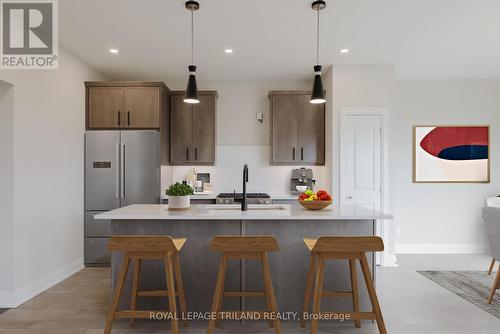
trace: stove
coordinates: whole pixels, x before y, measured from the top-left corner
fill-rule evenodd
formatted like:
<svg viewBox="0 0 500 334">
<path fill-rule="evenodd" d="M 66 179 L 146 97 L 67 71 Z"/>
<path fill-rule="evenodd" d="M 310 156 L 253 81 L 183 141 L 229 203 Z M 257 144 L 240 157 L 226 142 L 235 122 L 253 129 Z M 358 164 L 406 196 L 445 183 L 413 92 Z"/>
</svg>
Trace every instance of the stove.
<svg viewBox="0 0 500 334">
<path fill-rule="evenodd" d="M 241 203 L 243 198 L 243 194 L 234 192 L 232 193 L 221 193 L 216 196 L 216 204 L 230 204 Z M 264 193 L 247 193 L 247 204 L 272 204 L 272 199 L 268 194 Z"/>
</svg>

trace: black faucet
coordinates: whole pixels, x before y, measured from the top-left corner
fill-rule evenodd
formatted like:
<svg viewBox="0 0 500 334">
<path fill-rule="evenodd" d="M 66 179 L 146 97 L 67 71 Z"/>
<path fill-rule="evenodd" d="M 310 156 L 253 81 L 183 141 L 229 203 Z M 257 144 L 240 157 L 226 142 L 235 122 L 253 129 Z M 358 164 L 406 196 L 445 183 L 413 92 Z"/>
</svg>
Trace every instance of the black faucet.
<svg viewBox="0 0 500 334">
<path fill-rule="evenodd" d="M 248 166 L 249 165 L 245 164 L 243 170 L 243 196 L 241 204 L 241 211 L 247 211 L 247 199 L 246 184 L 248 181 Z"/>
</svg>

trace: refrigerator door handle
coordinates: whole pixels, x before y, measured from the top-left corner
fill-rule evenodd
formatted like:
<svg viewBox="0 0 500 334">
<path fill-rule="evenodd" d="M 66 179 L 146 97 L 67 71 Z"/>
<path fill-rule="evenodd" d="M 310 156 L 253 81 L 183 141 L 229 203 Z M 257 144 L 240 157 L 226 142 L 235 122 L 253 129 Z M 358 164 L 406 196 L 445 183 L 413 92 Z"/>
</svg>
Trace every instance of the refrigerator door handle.
<svg viewBox="0 0 500 334">
<path fill-rule="evenodd" d="M 126 186 L 125 181 L 126 177 L 125 176 L 125 144 L 122 143 L 121 146 L 121 161 L 120 165 L 121 169 L 121 175 L 122 179 L 121 186 L 121 199 L 124 199 L 126 195 L 126 191 L 125 190 Z"/>
<path fill-rule="evenodd" d="M 120 167 L 119 167 L 117 168 L 116 168 L 115 187 L 115 198 L 118 199 L 120 198 Z M 115 160 L 117 165 L 120 166 L 120 145 L 119 143 L 115 143 Z"/>
</svg>

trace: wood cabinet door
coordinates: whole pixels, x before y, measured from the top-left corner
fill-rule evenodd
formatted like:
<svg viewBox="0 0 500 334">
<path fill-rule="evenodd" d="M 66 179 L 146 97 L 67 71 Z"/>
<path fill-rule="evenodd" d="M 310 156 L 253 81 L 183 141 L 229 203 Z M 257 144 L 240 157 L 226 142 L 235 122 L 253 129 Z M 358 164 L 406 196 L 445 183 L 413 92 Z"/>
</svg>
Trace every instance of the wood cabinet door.
<svg viewBox="0 0 500 334">
<path fill-rule="evenodd" d="M 120 87 L 88 87 L 88 128 L 93 129 L 108 129 L 119 128 L 123 126 L 125 121 L 124 102 L 124 89 Z"/>
<path fill-rule="evenodd" d="M 325 104 L 310 104 L 310 95 L 299 95 L 299 142 L 298 161 L 311 164 L 316 164 L 321 165 L 325 163 Z"/>
<path fill-rule="evenodd" d="M 190 161 L 192 156 L 193 156 L 191 147 L 192 139 L 192 120 L 193 108 L 191 104 L 184 103 L 182 95 L 172 95 L 170 102 L 171 123 L 170 140 L 170 160 L 173 165 L 185 164 Z"/>
<path fill-rule="evenodd" d="M 193 116 L 192 149 L 193 151 L 191 157 L 192 161 L 197 164 L 215 164 L 215 144 L 216 112 L 216 97 L 212 95 L 202 96 L 199 95 L 200 103 L 193 105 Z"/>
<path fill-rule="evenodd" d="M 298 95 L 276 95 L 272 97 L 271 103 L 272 113 L 272 164 L 284 164 L 297 162 L 298 158 L 298 128 L 299 124 L 298 117 Z"/>
<path fill-rule="evenodd" d="M 155 129 L 160 127 L 160 92 L 158 87 L 127 87 L 125 90 L 125 109 L 126 113 L 125 118 L 125 127 L 130 128 L 151 128 Z"/>
</svg>

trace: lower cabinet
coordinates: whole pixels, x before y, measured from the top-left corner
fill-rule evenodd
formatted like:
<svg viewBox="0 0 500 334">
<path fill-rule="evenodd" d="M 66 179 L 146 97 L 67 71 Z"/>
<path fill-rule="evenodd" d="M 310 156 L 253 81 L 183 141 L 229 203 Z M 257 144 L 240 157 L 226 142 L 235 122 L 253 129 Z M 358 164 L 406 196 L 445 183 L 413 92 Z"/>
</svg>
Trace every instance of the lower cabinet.
<svg viewBox="0 0 500 334">
<path fill-rule="evenodd" d="M 109 238 L 87 238 L 86 236 L 85 241 L 85 252 L 84 250 L 85 264 L 87 266 L 109 266 L 111 261 L 111 254 L 107 249 Z"/>
</svg>

